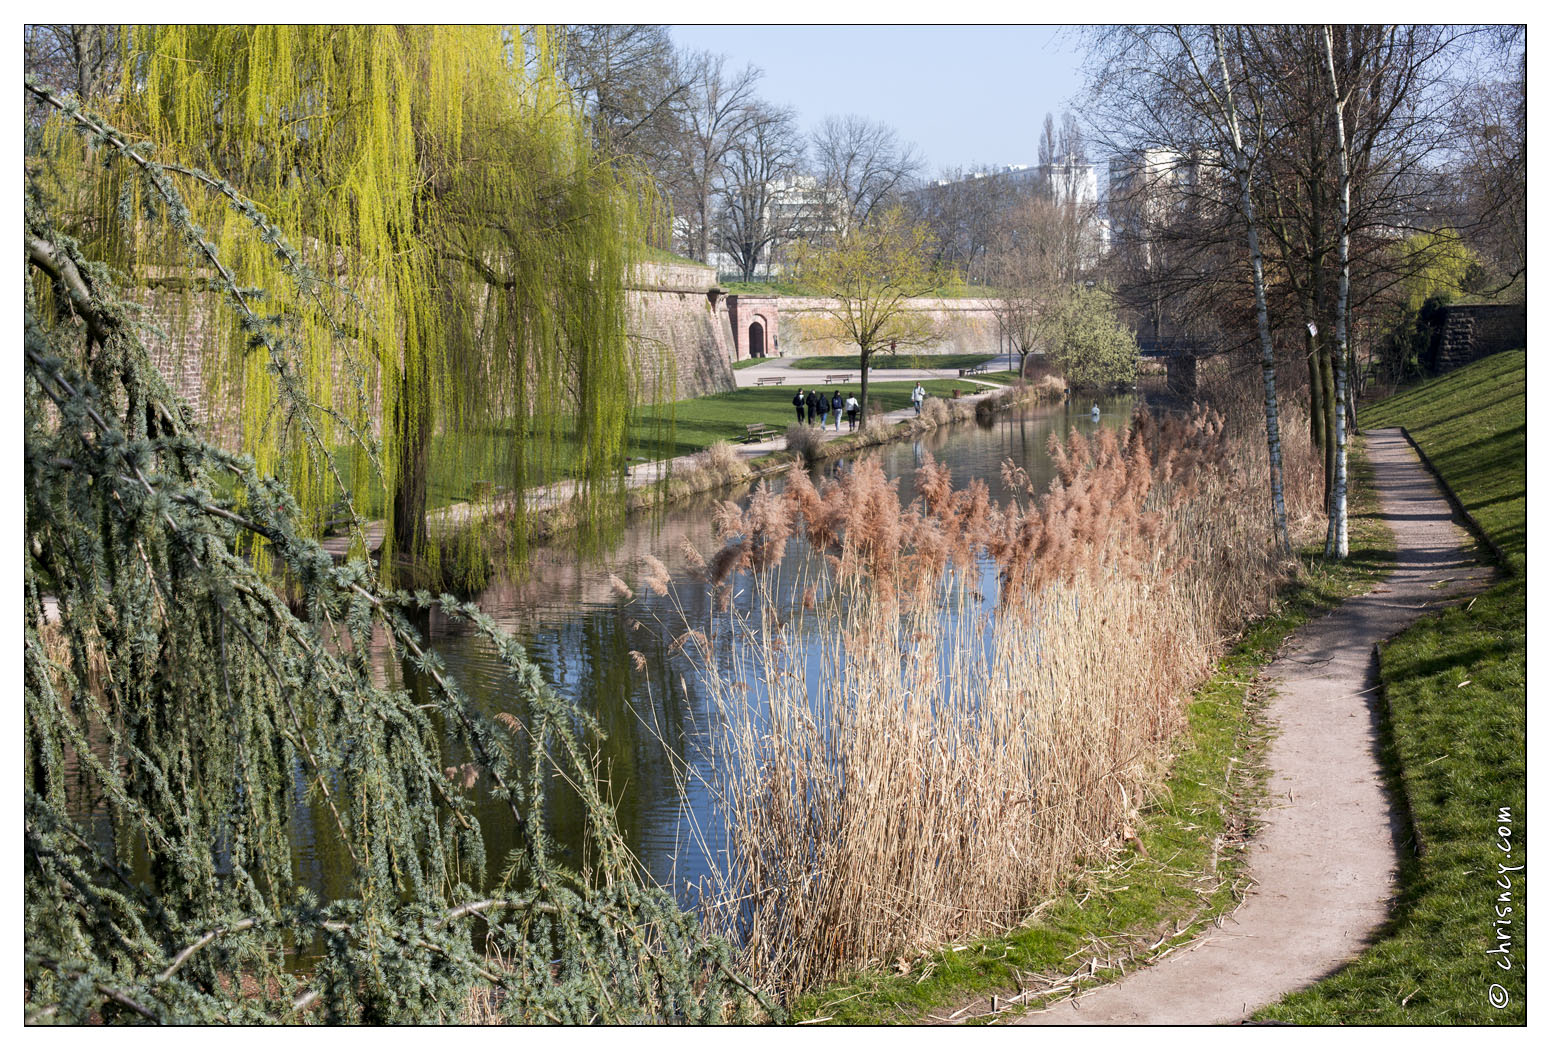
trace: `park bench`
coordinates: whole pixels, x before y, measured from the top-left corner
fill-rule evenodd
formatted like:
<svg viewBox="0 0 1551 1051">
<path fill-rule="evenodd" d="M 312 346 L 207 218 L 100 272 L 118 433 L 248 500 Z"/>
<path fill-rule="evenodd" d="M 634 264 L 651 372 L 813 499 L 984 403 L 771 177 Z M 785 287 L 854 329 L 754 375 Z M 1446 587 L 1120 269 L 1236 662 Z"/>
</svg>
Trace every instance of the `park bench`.
<svg viewBox="0 0 1551 1051">
<path fill-rule="evenodd" d="M 765 424 L 755 423 L 746 425 L 744 434 L 738 437 L 739 442 L 748 443 L 772 439 L 779 433 Z"/>
<path fill-rule="evenodd" d="M 989 371 L 985 364 L 975 366 L 966 368 L 961 368 L 957 371 L 960 377 L 983 374 Z"/>
<path fill-rule="evenodd" d="M 323 536 L 335 536 L 339 531 L 353 524 L 350 515 L 350 503 L 342 497 L 333 503 L 324 513 L 325 517 L 323 528 Z"/>
<path fill-rule="evenodd" d="M 839 373 L 837 374 L 827 374 L 825 377 L 825 383 L 847 383 L 851 382 L 851 373 Z"/>
<path fill-rule="evenodd" d="M 784 383 L 784 376 L 762 376 L 755 379 L 755 385 L 762 387 L 768 385 L 779 385 Z"/>
</svg>

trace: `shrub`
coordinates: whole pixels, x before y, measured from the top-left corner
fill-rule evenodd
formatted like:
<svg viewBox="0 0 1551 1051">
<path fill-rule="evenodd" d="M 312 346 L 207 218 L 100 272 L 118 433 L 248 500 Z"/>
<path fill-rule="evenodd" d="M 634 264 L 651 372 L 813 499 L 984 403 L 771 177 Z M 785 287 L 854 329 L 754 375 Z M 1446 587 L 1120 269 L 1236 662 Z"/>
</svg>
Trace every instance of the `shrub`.
<svg viewBox="0 0 1551 1051">
<path fill-rule="evenodd" d="M 787 427 L 785 435 L 786 449 L 800 455 L 804 463 L 810 464 L 817 461 L 824 436 L 819 428 L 795 423 Z"/>
<path fill-rule="evenodd" d="M 1138 350 L 1134 334 L 1120 323 L 1108 292 L 1101 289 L 1078 288 L 1073 290 L 1060 306 L 1055 322 L 1056 333 L 1052 356 L 1061 369 L 1071 387 L 1079 389 L 1097 389 L 1134 383 L 1136 378 Z"/>
</svg>

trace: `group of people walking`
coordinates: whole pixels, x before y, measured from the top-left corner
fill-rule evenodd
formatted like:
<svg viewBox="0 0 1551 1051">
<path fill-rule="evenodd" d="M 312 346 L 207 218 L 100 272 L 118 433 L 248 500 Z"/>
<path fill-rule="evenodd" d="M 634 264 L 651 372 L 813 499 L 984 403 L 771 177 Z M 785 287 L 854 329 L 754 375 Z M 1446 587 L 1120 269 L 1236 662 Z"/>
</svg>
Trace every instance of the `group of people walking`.
<svg viewBox="0 0 1551 1051">
<path fill-rule="evenodd" d="M 850 429 L 854 431 L 861 404 L 850 393 L 844 396 L 837 390 L 830 396 L 816 389 L 805 390 L 799 388 L 792 402 L 794 406 L 798 423 L 806 422 L 810 427 L 817 420 L 821 429 L 827 428 L 831 413 L 834 419 L 834 430 L 839 431 L 842 412 L 846 416 Z"/>
</svg>

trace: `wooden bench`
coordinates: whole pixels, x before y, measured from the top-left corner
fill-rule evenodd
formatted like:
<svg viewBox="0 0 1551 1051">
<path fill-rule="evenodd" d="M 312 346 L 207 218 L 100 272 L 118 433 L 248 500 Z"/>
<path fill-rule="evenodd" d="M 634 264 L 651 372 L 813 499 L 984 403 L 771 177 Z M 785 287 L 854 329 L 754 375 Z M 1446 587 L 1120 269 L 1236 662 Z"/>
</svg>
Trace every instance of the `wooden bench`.
<svg viewBox="0 0 1551 1051">
<path fill-rule="evenodd" d="M 353 524 L 353 520 L 350 516 L 350 503 L 342 498 L 335 501 L 324 513 L 323 536 L 333 536 L 338 534 L 340 530 Z"/>
<path fill-rule="evenodd" d="M 959 376 L 964 377 L 964 376 L 984 374 L 989 371 L 985 364 L 975 366 L 966 368 L 960 368 L 958 371 Z"/>
<path fill-rule="evenodd" d="M 737 438 L 742 443 L 748 443 L 772 439 L 778 436 L 779 432 L 761 423 L 746 425 L 744 434 Z"/>
<path fill-rule="evenodd" d="M 761 387 L 769 385 L 780 385 L 784 383 L 785 376 L 762 376 L 755 379 L 755 385 Z"/>
<path fill-rule="evenodd" d="M 825 377 L 825 383 L 851 383 L 851 373 L 840 373 L 838 374 L 827 374 Z"/>
</svg>

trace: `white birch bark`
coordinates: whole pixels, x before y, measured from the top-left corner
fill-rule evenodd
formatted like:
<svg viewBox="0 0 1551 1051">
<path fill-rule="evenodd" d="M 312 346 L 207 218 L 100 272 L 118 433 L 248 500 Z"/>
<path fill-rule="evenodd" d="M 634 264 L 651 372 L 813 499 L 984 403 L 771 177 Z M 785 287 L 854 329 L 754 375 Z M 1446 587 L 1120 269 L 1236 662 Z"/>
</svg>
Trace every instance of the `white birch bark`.
<svg viewBox="0 0 1551 1051">
<path fill-rule="evenodd" d="M 1331 27 L 1324 26 L 1325 55 L 1339 152 L 1339 212 L 1340 218 L 1338 300 L 1336 316 L 1337 352 L 1334 356 L 1336 387 L 1335 421 L 1337 450 L 1333 498 L 1331 504 L 1325 553 L 1327 558 L 1345 559 L 1348 555 L 1347 472 L 1347 400 L 1348 322 L 1350 267 L 1350 166 L 1344 122 L 1345 99 L 1341 95 L 1335 67 Z"/>
<path fill-rule="evenodd" d="M 1257 325 L 1261 351 L 1274 533 L 1279 550 L 1286 555 L 1291 552 L 1284 496 L 1282 458 L 1275 379 L 1274 349 L 1270 332 L 1265 290 L 1263 261 L 1255 219 L 1255 211 L 1250 186 L 1250 168 L 1240 131 L 1220 28 L 1213 27 L 1213 36 L 1224 87 L 1224 95 L 1221 105 L 1229 127 L 1234 154 L 1233 164 L 1241 195 L 1241 210 L 1244 216 L 1251 257 Z"/>
</svg>

